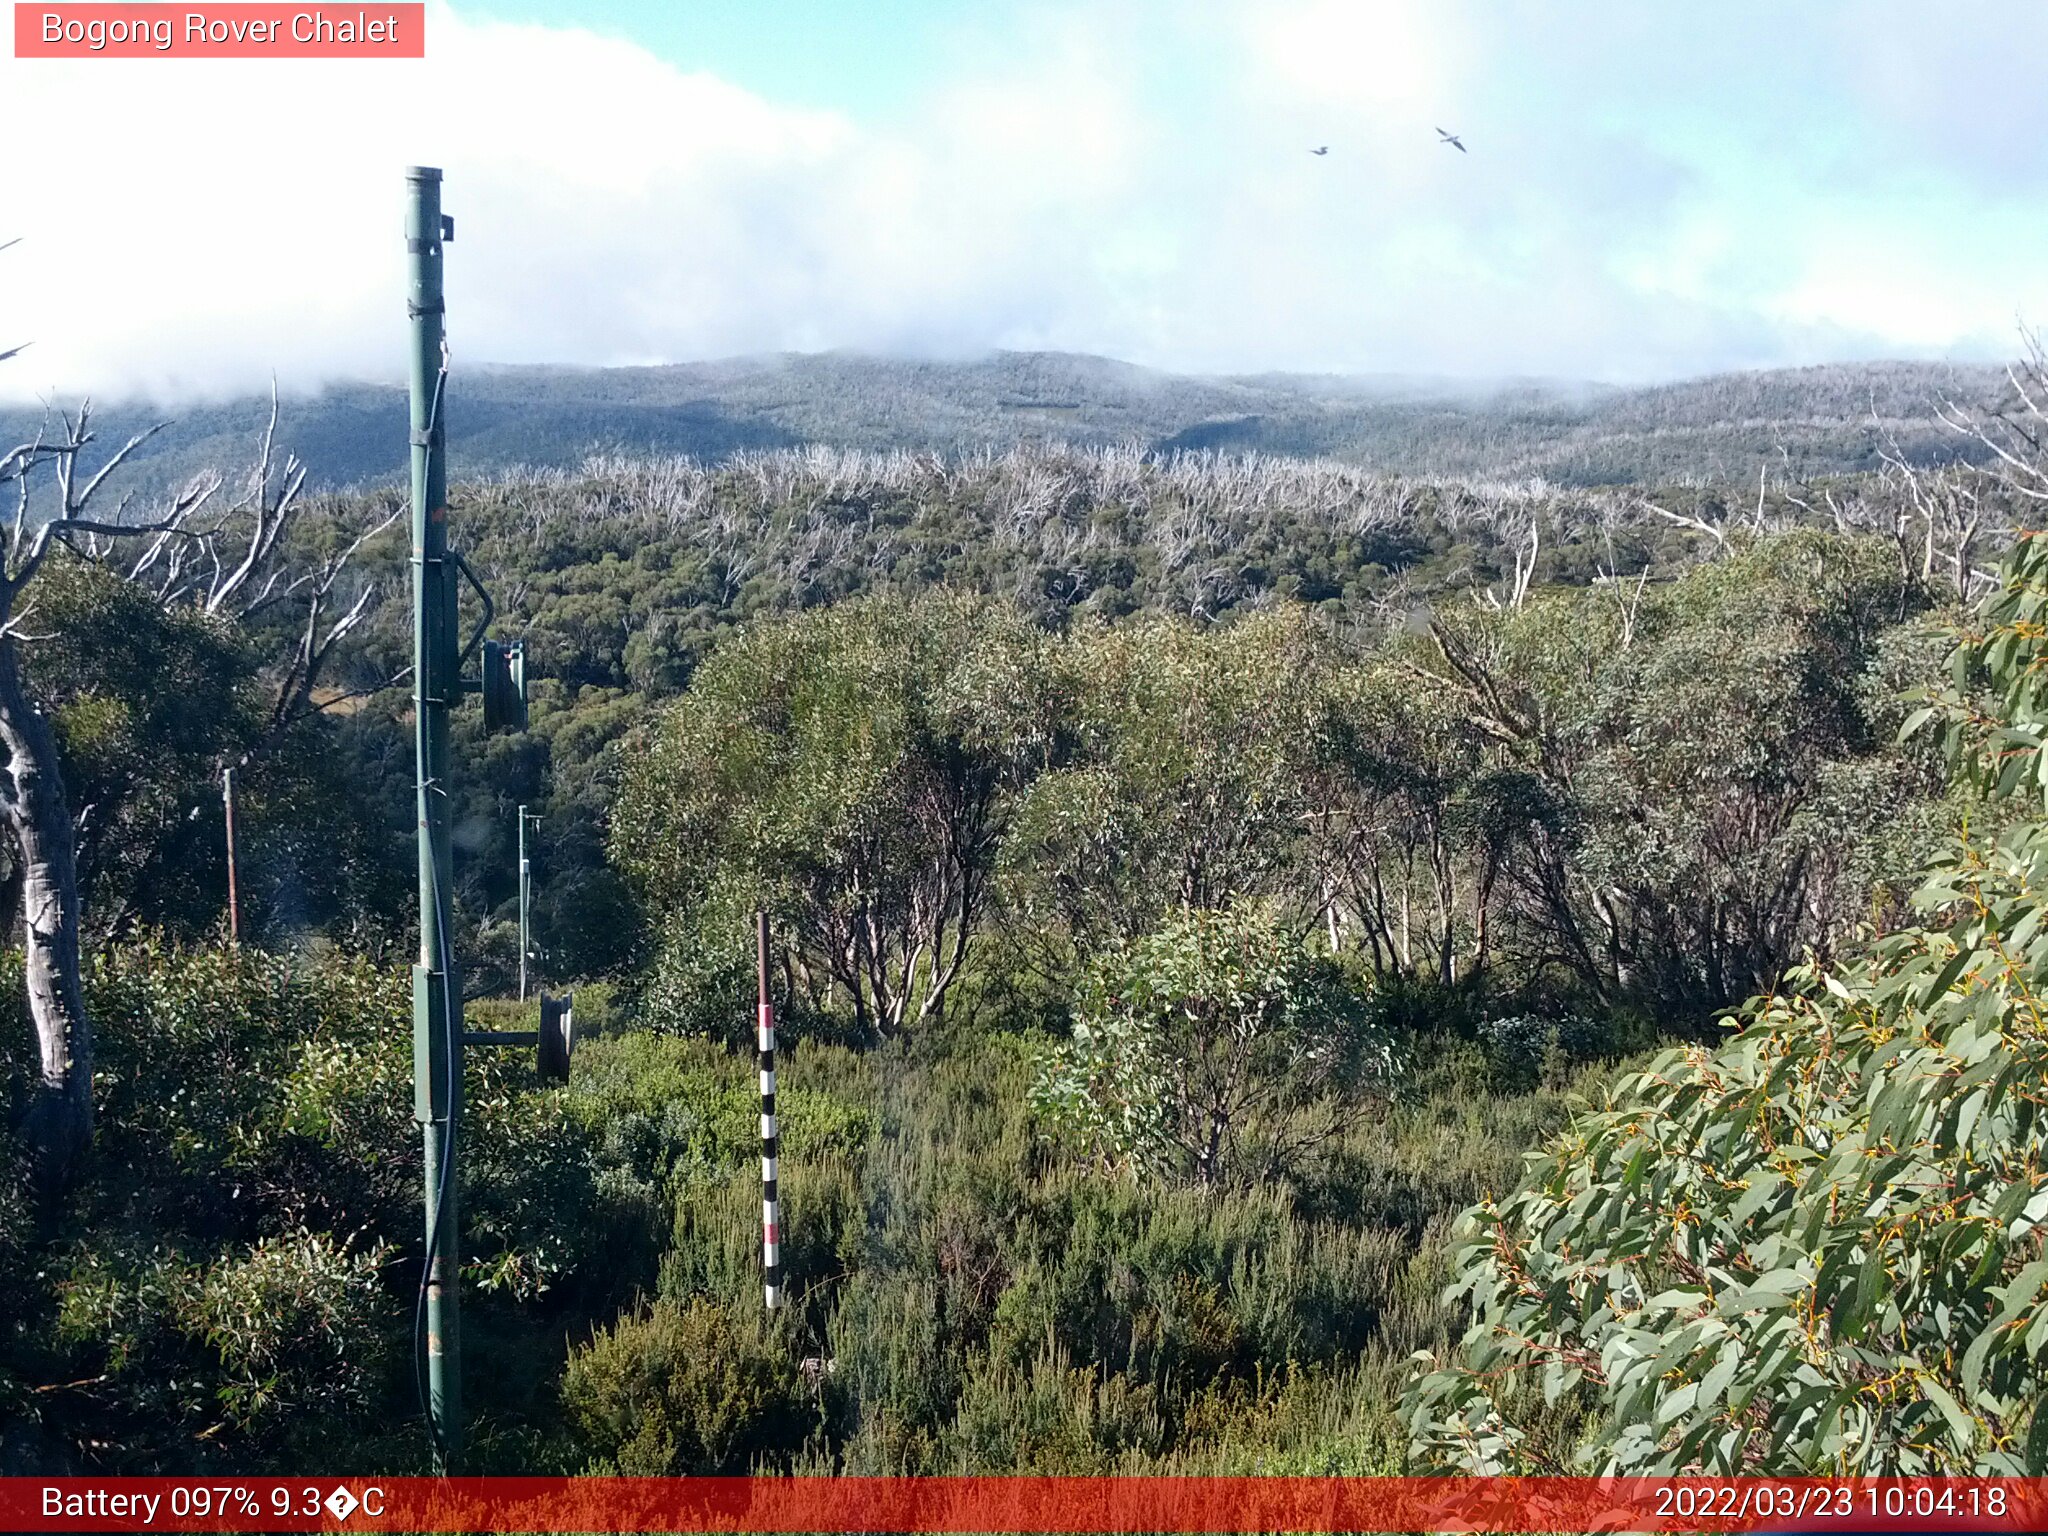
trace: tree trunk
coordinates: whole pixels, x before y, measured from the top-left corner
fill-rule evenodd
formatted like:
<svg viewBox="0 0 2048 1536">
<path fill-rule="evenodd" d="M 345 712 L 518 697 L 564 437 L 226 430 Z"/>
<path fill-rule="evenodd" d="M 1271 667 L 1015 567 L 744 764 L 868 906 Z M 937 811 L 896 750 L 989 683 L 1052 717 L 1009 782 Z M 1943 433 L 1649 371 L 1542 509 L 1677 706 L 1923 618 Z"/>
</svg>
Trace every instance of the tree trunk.
<svg viewBox="0 0 2048 1536">
<path fill-rule="evenodd" d="M 39 1071 L 23 1126 L 42 1195 L 54 1199 L 70 1181 L 92 1133 L 92 1038 L 81 987 L 79 936 L 80 917 L 72 823 L 64 794 L 55 738 L 47 719 L 30 702 L 22 684 L 14 640 L 0 637 L 0 742 L 8 757 L 0 775 L 0 810 L 17 847 L 21 888 L 26 991 L 39 1054 Z"/>
</svg>

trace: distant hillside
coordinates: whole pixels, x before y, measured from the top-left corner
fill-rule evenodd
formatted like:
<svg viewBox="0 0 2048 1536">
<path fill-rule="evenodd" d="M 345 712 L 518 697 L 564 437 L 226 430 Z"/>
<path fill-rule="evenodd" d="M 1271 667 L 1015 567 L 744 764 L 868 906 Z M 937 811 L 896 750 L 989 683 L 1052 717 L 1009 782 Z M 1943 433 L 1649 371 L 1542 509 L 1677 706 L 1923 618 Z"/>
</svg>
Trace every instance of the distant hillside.
<svg viewBox="0 0 2048 1536">
<path fill-rule="evenodd" d="M 1751 478 L 1763 460 L 1799 476 L 1870 469 L 1887 432 L 1918 460 L 1952 456 L 1958 444 L 1930 419 L 1937 399 L 1991 400 L 2004 382 L 1998 369 L 1900 363 L 1859 364 L 1729 375 L 1634 390 L 1552 381 L 1467 382 L 1426 378 L 1284 375 L 1212 378 L 1172 375 L 1098 357 L 1010 352 L 971 362 L 907 361 L 831 352 L 644 368 L 478 367 L 451 380 L 450 447 L 456 474 L 576 464 L 593 451 L 683 454 L 716 461 L 739 451 L 821 443 L 845 449 L 929 451 L 952 455 L 1035 442 L 1331 457 L 1398 474 L 1546 479 L 1566 486 Z M 406 434 L 402 388 L 358 383 L 287 402 L 283 438 L 330 488 L 395 479 L 402 471 Z M 147 446 L 145 478 L 159 484 L 246 460 L 267 404 L 254 398 L 178 412 L 175 428 Z M 128 405 L 103 411 L 100 438 L 110 446 L 163 413 Z M 0 430 L 12 440 L 34 432 L 33 413 L 0 409 Z"/>
</svg>

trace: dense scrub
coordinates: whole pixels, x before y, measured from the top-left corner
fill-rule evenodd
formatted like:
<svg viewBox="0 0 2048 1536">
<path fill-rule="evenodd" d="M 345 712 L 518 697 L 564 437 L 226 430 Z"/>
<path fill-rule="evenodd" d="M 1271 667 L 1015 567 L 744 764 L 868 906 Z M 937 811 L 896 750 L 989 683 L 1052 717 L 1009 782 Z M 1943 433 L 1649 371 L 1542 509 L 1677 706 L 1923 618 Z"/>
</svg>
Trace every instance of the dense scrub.
<svg viewBox="0 0 2048 1536">
<path fill-rule="evenodd" d="M 404 1466 L 412 1460 L 410 1335 L 419 1212 L 419 1139 L 411 1119 L 410 990 L 406 976 L 339 959 L 310 962 L 252 952 L 143 946 L 102 951 L 88 977 L 88 999 L 100 1029 L 101 1131 L 83 1181 L 62 1213 L 10 1206 L 0 1238 L 11 1303 L 0 1358 L 11 1467 Z M 586 1254 L 631 1255 L 648 1195 L 511 1065 L 478 1052 L 470 1083 L 466 1264 L 481 1295 L 477 1334 L 514 1357 L 533 1348 L 553 1308 L 617 1305 L 630 1291 L 632 1267 L 585 1269 Z M 0 1073 L 15 1090 L 29 1067 L 18 1026 L 0 1044 Z M 496 1378 L 514 1403 L 547 1376 L 539 1362 Z M 545 1296 L 549 1303 L 529 1317 L 509 1302 Z"/>
<path fill-rule="evenodd" d="M 1611 1062 L 1801 947 L 1849 944 L 1947 813 L 1930 759 L 1894 748 L 1899 689 L 1928 674 L 1922 597 L 1881 546 L 1799 533 L 1665 584 L 1558 592 L 1363 639 L 1297 608 L 1204 628 L 1160 617 L 1048 629 L 987 597 L 850 602 L 735 635 L 628 764 L 613 837 L 639 889 L 672 926 L 659 965 L 589 1017 L 608 1020 L 565 1090 L 476 1052 L 465 1164 L 469 1347 L 499 1367 L 472 1378 L 479 1469 L 1394 1470 L 1408 1453 L 1397 1404 L 1410 1353 L 1451 1347 L 1445 1238 L 1456 1211 L 1509 1190 L 1520 1150 L 1564 1122 L 1561 1091 Z M 91 982 L 103 1038 L 105 1134 L 72 1210 L 9 1209 L 4 1263 L 23 1297 L 0 1368 L 21 1424 L 8 1453 L 25 1465 L 370 1467 L 416 1464 L 411 1365 L 419 1220 L 402 977 L 363 960 L 143 946 L 107 950 Z M 735 1025 L 749 1015 L 740 918 L 758 900 L 774 911 L 794 1049 L 783 1070 L 787 1312 L 759 1309 L 755 1085 Z M 1524 1424 L 1525 1443 L 1565 1455 L 1587 1407 L 1572 1397 Z"/>
<path fill-rule="evenodd" d="M 1508 1055 L 1441 1041 L 1413 1093 L 1352 1121 L 1293 1182 L 1242 1185 L 1225 1194 L 1096 1174 L 1051 1151 L 1031 1119 L 1029 1041 L 975 1032 L 869 1052 L 800 1044 L 784 1066 L 785 1197 L 792 1307 L 772 1320 L 759 1307 L 756 1106 L 749 1059 L 714 1043 L 634 1032 L 589 1041 L 570 1088 L 539 1088 L 521 1064 L 472 1052 L 465 1191 L 465 1319 L 477 1470 L 739 1470 L 756 1464 L 863 1470 L 1194 1468 L 1386 1470 L 1402 1454 L 1392 1408 L 1405 1354 L 1444 1340 L 1440 1235 L 1454 1212 L 1507 1177 L 1518 1149 L 1562 1121 L 1561 1078 L 1537 1090 Z M 103 1133 L 77 1204 L 52 1226 L 13 1197 L 0 1214 L 0 1271 L 12 1300 L 0 1344 L 5 1468 L 361 1470 L 420 1466 L 411 1345 L 420 1227 L 404 977 L 351 962 L 141 947 L 107 952 L 91 977 L 105 1054 Z"/>
<path fill-rule="evenodd" d="M 1802 960 L 1849 978 L 1869 937 L 1906 926 L 1914 872 L 1967 809 L 1928 743 L 1898 741 L 1906 694 L 1938 676 L 1944 606 L 1975 585 L 1976 531 L 1954 538 L 1907 482 L 1773 487 L 1739 506 L 1706 487 L 1640 497 L 1393 480 L 1326 464 L 1025 453 L 957 463 L 812 452 L 700 465 L 613 463 L 471 487 L 461 510 L 543 677 L 527 737 L 463 740 L 457 833 L 464 966 L 487 986 L 511 970 L 511 807 L 538 805 L 543 974 L 616 979 L 579 997 L 598 1029 L 567 1088 L 540 1088 L 522 1064 L 472 1052 L 464 1256 L 475 1470 L 1384 1471 L 1482 1453 L 1547 1466 L 1614 1442 L 1618 1409 L 1596 1380 L 1400 1401 L 1413 1352 L 1450 1362 L 1492 1250 L 1448 1235 L 1468 1206 L 1534 1220 L 1518 1158 L 1656 1044 L 1719 1039 L 1718 1018 Z M 82 579 L 59 592 L 77 625 L 44 670 L 67 761 L 89 804 L 104 1135 L 69 1208 L 0 1196 L 0 1284 L 21 1301 L 0 1337 L 0 1455 L 10 1469 L 401 1468 L 421 1463 L 412 1367 L 420 1219 L 403 958 L 411 895 L 409 741 L 385 685 L 405 658 L 393 625 L 372 626 L 339 709 L 302 727 L 245 785 L 244 950 L 219 949 L 214 767 L 249 731 L 239 632 L 179 623 L 98 648 L 119 596 Z M 790 1054 L 783 1067 L 786 1312 L 759 1306 L 757 1129 L 746 936 L 755 906 L 771 911 Z M 1581 1124 L 1547 1154 L 1568 1179 L 1632 1129 Z M 0 1074 L 17 1097 L 25 1069 L 19 1027 L 0 1040 Z M 402 575 L 398 549 L 365 551 L 365 580 Z M 1979 1384 L 2018 1402 L 2003 1354 Z M 2002 1408 L 1990 1434 L 2031 1432 L 2024 1408 Z"/>
<path fill-rule="evenodd" d="M 506 599 L 506 627 L 528 642 L 537 684 L 532 733 L 519 740 L 465 742 L 457 791 L 467 852 L 458 899 L 478 962 L 500 967 L 508 954 L 512 807 L 522 801 L 543 808 L 541 926 L 559 972 L 619 971 L 645 957 L 602 846 L 621 742 L 693 682 L 705 659 L 743 628 L 867 595 L 899 601 L 935 589 L 993 599 L 1050 634 L 1153 618 L 1204 631 L 1274 608 L 1302 606 L 1348 645 L 1378 647 L 1429 604 L 1456 630 L 1552 589 L 1587 590 L 1601 645 L 1615 649 L 1634 612 L 1671 607 L 1658 590 L 1695 565 L 1721 563 L 1784 530 L 1821 527 L 1862 540 L 1854 593 L 1806 576 L 1785 557 L 1754 612 L 1764 639 L 1800 622 L 1799 608 L 1847 601 L 1850 646 L 1978 577 L 1938 497 L 1922 497 L 1898 476 L 1814 485 L 1771 479 L 1764 496 L 1709 486 L 1620 494 L 1515 484 L 1400 479 L 1330 462 L 1034 452 L 946 460 L 808 450 L 704 464 L 616 460 L 465 487 L 458 510 L 476 560 Z M 343 724 L 334 760 L 347 766 L 366 826 L 403 877 L 406 740 L 395 699 L 369 698 Z M 281 871 L 301 924 L 375 912 L 377 903 L 301 859 Z M 410 659 L 402 631 L 384 625 L 369 637 L 351 682 L 374 689 Z M 2002 504 L 1994 488 L 1975 487 L 1970 506 L 1978 543 L 1995 542 Z M 381 579 L 402 579 L 402 550 L 392 547 Z M 1670 695 L 1681 709 L 1696 701 L 1683 686 Z M 1626 668 L 1608 670 L 1619 701 Z"/>
<path fill-rule="evenodd" d="M 1279 607 L 1211 628 L 1151 617 L 1044 632 L 999 603 L 946 596 L 855 600 L 743 632 L 708 661 L 691 690 L 624 759 L 612 851 L 662 925 L 649 986 L 652 1022 L 688 1031 L 744 1017 L 746 913 L 765 907 L 788 939 L 781 992 L 802 1024 L 882 1038 L 954 1005 L 1064 1025 L 1082 968 L 1107 949 L 1151 933 L 1174 912 L 1259 897 L 1381 981 L 1470 993 L 1480 1012 L 1641 1013 L 1672 1029 L 1701 1023 L 1894 910 L 1942 817 L 1938 771 L 1925 752 L 1895 747 L 1899 690 L 1929 675 L 1940 648 L 1882 546 L 1801 532 L 1659 586 L 1550 592 L 1511 612 L 1446 611 L 1419 633 L 1349 636 L 1306 609 Z"/>
<path fill-rule="evenodd" d="M 1894 474 L 1812 484 L 1771 477 L 1759 493 L 1706 485 L 1631 493 L 1394 477 L 1332 462 L 1031 451 L 944 459 L 806 449 L 722 463 L 611 460 L 458 487 L 456 512 L 465 545 L 502 599 L 501 632 L 526 640 L 536 681 L 531 732 L 487 740 L 458 720 L 458 916 L 463 950 L 479 980 L 502 983 L 515 962 L 513 807 L 526 802 L 546 817 L 535 850 L 541 940 L 549 975 L 626 974 L 660 936 L 643 929 L 604 848 L 621 744 L 692 683 L 705 659 L 742 629 L 864 595 L 900 599 L 938 588 L 995 600 L 1047 634 L 1156 617 L 1203 632 L 1276 607 L 1305 607 L 1348 646 L 1376 648 L 1431 603 L 1455 631 L 1553 589 L 1589 589 L 1606 646 L 1684 570 L 1721 562 L 1785 529 L 1823 527 L 1866 540 L 1849 641 L 1973 583 L 1977 548 L 1995 545 L 2003 513 L 1996 486 L 1970 485 L 1965 499 Z M 412 870 L 404 603 L 386 603 L 331 672 L 333 709 L 244 774 L 242 897 L 249 929 L 280 945 L 326 934 L 366 953 L 401 953 Z M 153 924 L 196 938 L 222 918 L 217 782 L 171 755 L 170 773 L 88 825 L 111 878 L 87 922 L 115 935 Z M 152 760 L 152 718 L 132 702 L 77 720 L 99 734 L 79 745 L 115 768 Z M 390 534 L 358 555 L 359 579 L 399 593 L 407 582 L 403 538 Z M 190 718 L 209 729 L 207 762 L 232 753 L 235 710 L 196 690 Z M 339 507 L 342 527 L 380 516 L 386 499 L 374 495 Z M 1809 601 L 1790 565 L 1772 579 L 1772 600 Z M 1777 614 L 1759 610 L 1765 634 L 1784 632 Z"/>
<path fill-rule="evenodd" d="M 1474 1313 L 1457 1352 L 1414 1386 L 1406 1406 L 1419 1448 L 1430 1463 L 1480 1470 L 1983 1472 L 2038 1476 L 2048 1467 L 2043 1355 L 2048 1348 L 2048 1264 L 2042 1260 L 2048 1184 L 2040 1115 L 2048 1067 L 2040 1000 L 2048 949 L 2043 937 L 2044 616 L 2048 611 L 2048 543 L 2034 535 L 2014 550 L 2001 589 L 1955 651 L 1951 683 L 1911 723 L 1939 724 L 1966 783 L 1989 800 L 1963 840 L 1936 860 L 1916 899 L 1917 919 L 1857 953 L 1800 968 L 1745 1010 L 1739 1031 L 1718 1049 L 1677 1050 L 1626 1076 L 1533 1160 L 1512 1196 L 1482 1203 L 1461 1222 L 1455 1291 Z M 1584 1436 L 1566 1444 L 1544 1434 L 1558 1404 L 1585 1415 Z"/>
</svg>

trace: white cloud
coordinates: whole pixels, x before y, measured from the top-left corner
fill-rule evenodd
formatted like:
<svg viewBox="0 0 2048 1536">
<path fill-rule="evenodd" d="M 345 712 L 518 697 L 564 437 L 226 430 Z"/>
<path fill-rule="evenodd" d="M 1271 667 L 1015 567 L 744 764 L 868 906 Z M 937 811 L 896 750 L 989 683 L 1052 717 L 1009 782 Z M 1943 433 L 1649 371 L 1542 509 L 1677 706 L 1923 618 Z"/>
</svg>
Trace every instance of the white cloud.
<svg viewBox="0 0 2048 1536">
<path fill-rule="evenodd" d="M 0 371 L 0 391 L 211 393 L 394 373 L 402 350 L 401 168 L 413 160 L 443 165 L 458 235 L 449 258 L 451 337 L 459 358 L 618 364 L 822 346 L 962 354 L 997 346 L 1057 346 L 1194 369 L 1340 368 L 1642 377 L 1880 353 L 1998 346 L 2016 314 L 2048 311 L 2048 285 L 2022 258 L 2043 245 L 2048 152 L 2014 132 L 1979 143 L 1972 122 L 2007 123 L 2022 76 L 1999 13 L 1982 7 L 1936 23 L 1907 8 L 1721 8 L 1653 24 L 1632 3 L 1553 12 L 1473 5 L 1195 0 L 1150 12 L 1050 3 L 1031 14 L 1033 45 L 931 84 L 920 108 L 882 126 L 762 96 L 588 31 L 483 22 L 436 4 L 425 62 L 0 61 L 0 142 L 33 146 L 37 190 L 0 213 L 0 314 L 0 346 L 33 337 L 36 346 Z M 1436 143 L 1437 124 L 1467 135 L 1468 156 Z M 1966 78 L 1981 63 L 1991 100 Z"/>
<path fill-rule="evenodd" d="M 1435 126 L 1457 127 L 1440 122 L 1466 93 L 1471 36 L 1445 8 L 1396 0 L 1362 5 L 1353 0 L 1288 0 L 1284 3 L 1244 10 L 1239 17 L 1244 52 L 1251 65 L 1245 77 L 1246 87 L 1267 106 L 1285 105 L 1298 115 L 1316 116 L 1343 130 L 1381 128 L 1410 133 Z"/>
</svg>

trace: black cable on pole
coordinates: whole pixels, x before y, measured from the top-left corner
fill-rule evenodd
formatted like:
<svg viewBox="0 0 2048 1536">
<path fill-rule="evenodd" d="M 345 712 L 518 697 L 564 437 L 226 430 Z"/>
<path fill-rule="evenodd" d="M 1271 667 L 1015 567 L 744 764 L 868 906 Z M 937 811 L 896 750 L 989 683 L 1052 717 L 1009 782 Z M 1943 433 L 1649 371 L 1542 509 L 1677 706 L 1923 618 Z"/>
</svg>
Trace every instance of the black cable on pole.
<svg viewBox="0 0 2048 1536">
<path fill-rule="evenodd" d="M 447 1120 L 433 1214 L 428 1226 L 426 1248 L 415 1302 L 414 1341 L 416 1397 L 436 1459 L 445 1466 L 448 1449 L 433 1416 L 428 1380 L 428 1347 L 425 1312 L 455 1165 L 459 1106 L 458 1058 L 460 1045 L 452 1003 L 453 964 L 448 932 L 452 918 L 438 858 L 430 858 L 433 903 L 436 916 L 437 954 L 442 980 L 442 1020 L 446 1045 L 445 1077 Z M 441 341 L 441 358 L 429 410 L 427 434 L 431 442 L 439 433 L 441 412 L 449 372 L 446 334 Z M 440 784 L 431 782 L 422 786 L 428 794 L 442 793 Z M 459 1255 L 456 1274 L 443 1282 L 459 1284 Z"/>
<path fill-rule="evenodd" d="M 452 1006 L 452 954 L 446 934 L 451 916 L 441 884 L 439 864 L 433 863 L 433 892 L 437 921 L 438 957 L 441 965 L 443 1026 L 449 1043 L 445 1067 L 447 1119 L 433 1218 L 428 1227 L 427 1242 L 415 1304 L 414 1329 L 415 1383 L 418 1404 L 434 1453 L 445 1464 L 447 1449 L 434 1418 L 428 1392 L 425 1309 L 454 1167 L 459 1109 L 457 1062 L 459 1045 Z M 444 1283 L 459 1283 L 459 1255 L 455 1274 Z"/>
</svg>

